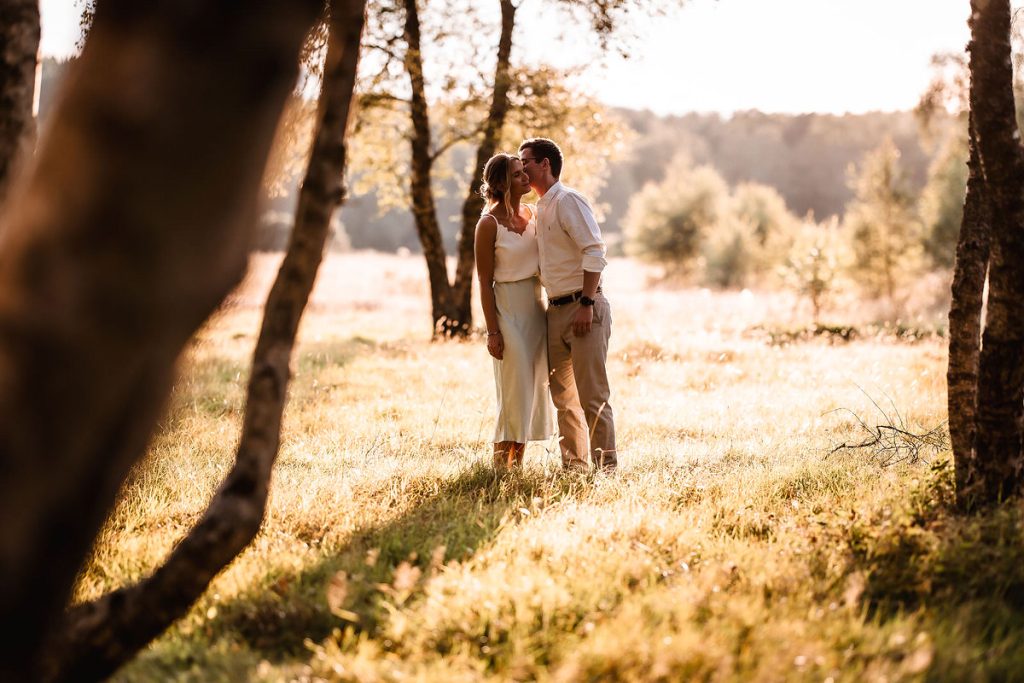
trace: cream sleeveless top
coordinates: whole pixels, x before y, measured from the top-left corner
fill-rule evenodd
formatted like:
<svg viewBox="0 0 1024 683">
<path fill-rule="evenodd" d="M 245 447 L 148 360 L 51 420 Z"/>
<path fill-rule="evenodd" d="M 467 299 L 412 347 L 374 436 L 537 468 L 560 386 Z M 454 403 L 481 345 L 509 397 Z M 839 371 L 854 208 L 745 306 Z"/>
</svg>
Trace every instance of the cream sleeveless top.
<svg viewBox="0 0 1024 683">
<path fill-rule="evenodd" d="M 522 236 L 498 223 L 495 241 L 495 257 L 494 282 L 514 282 L 539 275 L 539 254 L 536 230 L 536 209 L 532 206 L 526 205 L 531 215 Z M 497 222 L 492 214 L 487 215 Z"/>
</svg>

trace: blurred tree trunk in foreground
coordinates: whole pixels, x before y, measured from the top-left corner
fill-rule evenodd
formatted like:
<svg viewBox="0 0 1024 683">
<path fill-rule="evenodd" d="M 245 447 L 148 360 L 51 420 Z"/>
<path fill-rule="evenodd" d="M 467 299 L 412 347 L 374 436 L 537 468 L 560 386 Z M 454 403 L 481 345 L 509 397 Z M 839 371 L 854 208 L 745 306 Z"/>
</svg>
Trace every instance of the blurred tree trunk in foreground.
<svg viewBox="0 0 1024 683">
<path fill-rule="evenodd" d="M 969 46 L 971 148 L 968 191 L 959 241 L 950 320 L 950 363 L 948 372 L 950 427 L 956 465 L 958 501 L 967 508 L 988 504 L 1021 492 L 1023 470 L 1022 431 L 1024 416 L 1024 193 L 1024 164 L 1015 115 L 1010 38 L 1010 8 L 1008 0 L 972 0 L 971 39 Z M 987 265 L 989 286 L 987 312 L 983 331 L 980 322 L 983 282 Z"/>
<path fill-rule="evenodd" d="M 330 229 L 330 219 L 344 196 L 345 137 L 356 76 L 365 0 L 334 0 L 329 9 L 327 48 L 312 151 L 298 201 L 293 232 L 279 272 L 267 300 L 262 327 L 253 358 L 244 419 L 235 464 L 197 526 L 176 547 L 163 566 L 142 583 L 116 590 L 98 600 L 72 608 L 55 649 L 63 657 L 57 672 L 47 674 L 49 680 L 74 681 L 106 677 L 188 611 L 212 581 L 255 537 L 263 521 L 272 468 L 279 449 L 281 425 L 296 331 L 316 277 Z"/>
<path fill-rule="evenodd" d="M 0 217 L 0 513 L 0 613 L 12 629 L 0 644 L 0 680 L 35 680 L 44 640 L 60 619 L 77 574 L 132 464 L 142 456 L 170 391 L 175 360 L 194 331 L 240 279 L 253 229 L 262 171 L 284 101 L 296 81 L 298 49 L 321 4 L 313 0 L 252 0 L 241 13 L 237 3 L 106 0 L 97 7 L 95 23 L 19 193 Z"/>
<path fill-rule="evenodd" d="M 40 38 L 40 20 L 38 0 L 5 0 L 0 6 L 0 203 L 4 199 L 15 165 L 26 156 L 34 144 L 35 124 L 32 111 L 38 50 Z"/>
</svg>

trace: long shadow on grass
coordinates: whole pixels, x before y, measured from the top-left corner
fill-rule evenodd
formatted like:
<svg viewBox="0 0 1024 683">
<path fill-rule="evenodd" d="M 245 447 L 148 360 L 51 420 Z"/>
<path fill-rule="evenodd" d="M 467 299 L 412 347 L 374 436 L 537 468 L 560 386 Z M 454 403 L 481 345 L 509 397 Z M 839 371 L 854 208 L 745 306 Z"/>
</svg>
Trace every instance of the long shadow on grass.
<svg viewBox="0 0 1024 683">
<path fill-rule="evenodd" d="M 416 600 L 425 578 L 441 562 L 466 560 L 498 533 L 509 512 L 529 505 L 535 495 L 568 495 L 574 485 L 572 479 L 547 480 L 541 471 L 531 470 L 498 477 L 490 467 L 478 464 L 445 481 L 426 478 L 410 482 L 405 493 L 412 502 L 395 518 L 356 532 L 345 546 L 299 573 L 266 578 L 261 586 L 231 603 L 220 606 L 218 616 L 206 624 L 208 636 L 236 638 L 273 661 L 300 655 L 304 639 L 323 640 L 336 628 L 347 625 L 373 636 L 386 619 L 388 607 L 399 601 L 406 603 Z M 341 606 L 349 614 L 346 620 L 332 613 L 327 602 L 328 585 L 339 572 L 344 572 L 348 583 Z"/>
<path fill-rule="evenodd" d="M 850 545 L 854 567 L 865 576 L 863 599 L 871 616 L 883 622 L 919 611 L 936 647 L 928 676 L 936 680 L 1014 680 L 1024 669 L 1024 508 L 1018 500 L 975 515 L 959 515 L 953 504 L 952 474 L 949 467 L 941 467 L 891 515 L 850 527 Z"/>
</svg>

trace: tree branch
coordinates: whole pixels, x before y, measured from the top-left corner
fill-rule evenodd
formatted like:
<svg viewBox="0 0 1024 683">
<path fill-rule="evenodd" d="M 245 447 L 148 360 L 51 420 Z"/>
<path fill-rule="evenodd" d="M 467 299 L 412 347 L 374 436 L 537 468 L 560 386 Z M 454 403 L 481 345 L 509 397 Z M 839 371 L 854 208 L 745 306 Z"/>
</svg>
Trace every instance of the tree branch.
<svg viewBox="0 0 1024 683">
<path fill-rule="evenodd" d="M 460 133 L 456 132 L 451 135 L 432 151 L 430 157 L 432 161 L 435 161 L 457 144 L 470 140 L 482 134 L 487 126 L 485 122 L 469 131 L 465 131 Z"/>
</svg>

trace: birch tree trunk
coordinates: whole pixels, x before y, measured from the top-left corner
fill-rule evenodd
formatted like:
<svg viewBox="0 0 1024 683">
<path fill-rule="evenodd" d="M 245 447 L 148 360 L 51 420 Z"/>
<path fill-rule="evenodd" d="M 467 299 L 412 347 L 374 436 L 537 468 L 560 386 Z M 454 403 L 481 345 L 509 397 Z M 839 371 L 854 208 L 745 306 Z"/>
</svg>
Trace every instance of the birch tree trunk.
<svg viewBox="0 0 1024 683">
<path fill-rule="evenodd" d="M 477 149 L 476 162 L 469 190 L 462 209 L 462 222 L 457 251 L 458 260 L 453 295 L 453 306 L 463 324 L 459 331 L 462 336 L 469 333 L 471 325 L 472 283 L 475 263 L 474 250 L 475 228 L 484 205 L 480 192 L 484 164 L 496 153 L 509 105 L 509 89 L 511 84 L 510 59 L 516 7 L 511 0 L 500 0 L 502 21 L 499 39 L 492 97 L 482 138 Z"/>
<path fill-rule="evenodd" d="M 438 220 L 431 179 L 434 160 L 431 147 L 431 131 L 428 105 L 425 92 L 419 13 L 416 0 L 404 0 L 406 49 L 404 63 L 411 85 L 410 114 L 412 123 L 410 195 L 415 224 L 427 266 L 430 289 L 434 335 L 450 336 L 459 325 L 458 315 L 453 306 L 453 293 L 448 274 L 445 250 Z"/>
<path fill-rule="evenodd" d="M 0 468 L 0 612 L 13 628 L 0 641 L 0 680 L 35 680 L 42 644 L 62 615 L 77 573 L 132 464 L 141 457 L 164 406 L 178 353 L 199 325 L 240 279 L 253 231 L 262 172 L 285 98 L 296 82 L 299 47 L 319 8 L 316 0 L 252 0 L 240 14 L 236 3 L 109 0 L 100 3 L 88 42 L 74 67 L 24 185 L 0 215 Z"/>
<path fill-rule="evenodd" d="M 967 460 L 961 497 L 968 506 L 991 503 L 1020 491 L 1022 479 L 1022 419 L 1024 415 L 1024 226 L 1024 158 L 1019 142 L 1013 97 L 1010 40 L 1010 9 L 1008 0 L 972 0 L 970 56 L 969 66 L 971 78 L 970 103 L 975 138 L 989 204 L 992 231 L 987 315 L 979 361 L 975 455 Z"/>
<path fill-rule="evenodd" d="M 951 306 L 949 314 L 949 354 L 947 374 L 949 427 L 955 465 L 955 474 L 958 496 L 963 504 L 972 481 L 977 480 L 975 454 L 979 367 L 983 295 L 990 257 L 991 217 L 972 119 L 969 125 L 969 150 L 967 191 L 956 253 Z"/>
</svg>

